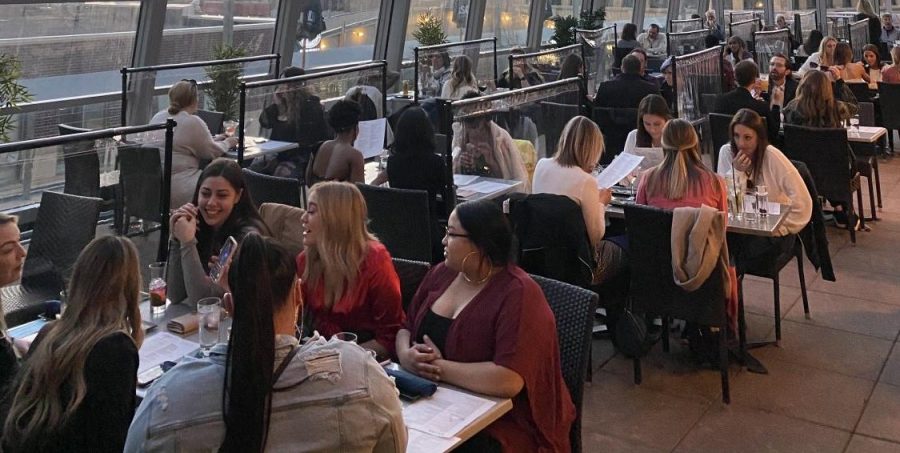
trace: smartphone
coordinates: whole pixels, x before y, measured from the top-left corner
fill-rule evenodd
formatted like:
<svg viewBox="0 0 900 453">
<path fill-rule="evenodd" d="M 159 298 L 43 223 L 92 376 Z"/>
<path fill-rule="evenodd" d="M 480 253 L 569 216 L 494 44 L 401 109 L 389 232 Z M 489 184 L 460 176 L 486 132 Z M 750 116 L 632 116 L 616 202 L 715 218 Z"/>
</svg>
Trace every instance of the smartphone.
<svg viewBox="0 0 900 453">
<path fill-rule="evenodd" d="M 237 243 L 233 236 L 229 236 L 226 240 L 219 252 L 217 262 L 210 268 L 209 277 L 214 281 L 218 281 L 222 271 L 228 264 L 234 251 L 237 247 Z"/>
<path fill-rule="evenodd" d="M 137 377 L 137 383 L 139 387 L 145 387 L 149 385 L 154 381 L 164 374 L 164 370 L 159 366 L 155 366 L 141 373 Z"/>
</svg>

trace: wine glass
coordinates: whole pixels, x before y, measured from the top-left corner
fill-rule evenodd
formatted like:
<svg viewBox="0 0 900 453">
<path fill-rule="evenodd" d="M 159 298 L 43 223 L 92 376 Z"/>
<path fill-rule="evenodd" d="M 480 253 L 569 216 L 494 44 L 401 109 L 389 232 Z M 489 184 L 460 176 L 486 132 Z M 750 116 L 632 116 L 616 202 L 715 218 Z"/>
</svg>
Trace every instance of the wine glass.
<svg viewBox="0 0 900 453">
<path fill-rule="evenodd" d="M 858 115 L 854 115 L 854 116 L 850 118 L 851 132 L 851 134 L 855 136 L 859 136 L 859 124 L 860 120 Z"/>
</svg>

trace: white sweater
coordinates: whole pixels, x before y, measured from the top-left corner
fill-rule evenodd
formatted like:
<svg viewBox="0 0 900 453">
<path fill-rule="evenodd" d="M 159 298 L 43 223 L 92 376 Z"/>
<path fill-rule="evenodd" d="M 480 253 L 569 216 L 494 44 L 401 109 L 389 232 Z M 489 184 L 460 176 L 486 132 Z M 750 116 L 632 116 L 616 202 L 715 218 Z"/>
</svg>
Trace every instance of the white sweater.
<svg viewBox="0 0 900 453">
<path fill-rule="evenodd" d="M 603 237 L 605 230 L 605 213 L 606 205 L 599 202 L 599 190 L 596 182 L 592 175 L 577 167 L 565 167 L 561 165 L 554 158 L 543 158 L 538 161 L 534 173 L 532 185 L 532 194 L 544 193 L 568 196 L 581 207 L 586 228 L 592 245 L 596 246 Z"/>
<path fill-rule="evenodd" d="M 811 197 L 802 178 L 796 168 L 780 150 L 770 145 L 767 149 L 760 175 L 754 175 L 754 184 L 767 186 L 769 202 L 776 202 L 790 206 L 790 211 L 778 231 L 779 237 L 800 232 L 810 220 L 812 212 L 812 202 Z M 729 143 L 720 148 L 717 172 L 728 179 L 734 170 L 732 166 L 732 151 Z M 740 187 L 746 187 L 746 175 L 742 172 L 736 172 Z"/>
</svg>

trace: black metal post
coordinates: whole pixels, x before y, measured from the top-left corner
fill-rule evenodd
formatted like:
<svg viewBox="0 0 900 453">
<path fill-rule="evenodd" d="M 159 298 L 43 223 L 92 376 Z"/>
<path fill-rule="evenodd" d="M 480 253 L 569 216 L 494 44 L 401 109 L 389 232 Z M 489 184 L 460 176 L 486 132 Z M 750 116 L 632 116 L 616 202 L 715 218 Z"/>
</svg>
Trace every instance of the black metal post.
<svg viewBox="0 0 900 453">
<path fill-rule="evenodd" d="M 240 88 L 239 115 L 238 135 L 239 139 L 238 148 L 238 164 L 243 166 L 243 158 L 245 149 L 244 144 L 245 134 L 244 130 L 245 126 L 246 104 L 246 92 L 247 88 L 245 82 L 242 82 Z"/>
<path fill-rule="evenodd" d="M 497 53 L 497 38 L 495 37 L 492 39 L 493 43 L 493 56 L 494 78 L 494 84 L 499 78 L 498 66 Z"/>
<path fill-rule="evenodd" d="M 159 243 L 157 255 L 157 261 L 166 261 L 168 252 L 169 229 L 171 188 L 172 178 L 174 128 L 177 124 L 171 117 L 166 123 L 164 158 L 162 190 L 160 204 L 161 209 L 160 216 L 161 222 Z"/>
<path fill-rule="evenodd" d="M 274 77 L 272 78 L 278 78 L 280 74 L 281 64 L 281 57 L 280 53 L 275 53 L 276 57 L 274 61 L 275 69 Z"/>
<path fill-rule="evenodd" d="M 454 181 L 452 148 L 453 138 L 453 127 L 452 129 L 453 117 L 452 102 L 444 99 L 437 99 L 439 111 L 439 119 L 442 131 L 446 136 L 445 163 L 445 176 L 446 180 L 444 194 L 443 193 L 446 209 L 446 216 L 448 217 L 456 205 L 456 193 Z"/>
<path fill-rule="evenodd" d="M 419 48 L 418 46 L 414 48 L 414 85 L 415 89 L 413 98 L 415 103 L 418 103 L 419 99 L 419 91 L 423 88 L 419 86 Z"/>
<path fill-rule="evenodd" d="M 121 95 L 120 116 L 120 125 L 123 127 L 127 126 L 126 118 L 127 114 L 127 68 L 123 67 L 120 72 L 121 74 L 121 85 L 122 91 Z"/>
<path fill-rule="evenodd" d="M 386 61 L 382 61 L 381 72 L 381 89 L 382 117 L 386 118 L 388 116 L 387 107 L 387 82 L 387 65 Z"/>
</svg>

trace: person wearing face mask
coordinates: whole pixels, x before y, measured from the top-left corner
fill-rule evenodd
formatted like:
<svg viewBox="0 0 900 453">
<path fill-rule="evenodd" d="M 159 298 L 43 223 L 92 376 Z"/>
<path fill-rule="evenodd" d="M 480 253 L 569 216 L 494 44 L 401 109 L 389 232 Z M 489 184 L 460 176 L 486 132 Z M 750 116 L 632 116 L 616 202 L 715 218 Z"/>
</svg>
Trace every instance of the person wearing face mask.
<svg viewBox="0 0 900 453">
<path fill-rule="evenodd" d="M 769 65 L 770 70 L 768 78 L 768 91 L 762 94 L 764 101 L 768 102 L 771 110 L 776 106 L 783 107 L 792 101 L 795 97 L 798 84 L 791 75 L 791 69 L 789 60 L 783 53 L 777 53 L 770 58 Z"/>
<path fill-rule="evenodd" d="M 184 80 L 174 83 L 168 93 L 170 104 L 168 108 L 159 112 L 150 120 L 150 124 L 165 123 L 169 117 L 178 122 L 174 130 L 170 206 L 175 207 L 189 202 L 197 183 L 200 172 L 200 161 L 213 159 L 223 155 L 228 149 L 236 147 L 239 140 L 234 137 L 212 136 L 205 122 L 195 115 L 199 108 L 199 93 L 196 81 L 190 80 Z"/>
<path fill-rule="evenodd" d="M 359 134 L 359 126 L 360 116 L 362 112 L 360 106 L 356 102 L 347 100 L 340 100 L 332 106 L 327 115 L 329 124 L 336 134 L 334 139 L 323 143 L 308 165 L 306 177 L 307 184 L 311 186 L 321 181 L 335 181 L 364 182 L 364 159 L 362 153 L 353 146 L 355 141 Z"/>
<path fill-rule="evenodd" d="M 20 241 L 20 233 L 15 216 L 0 213 L 0 287 L 12 284 L 20 279 L 25 258 L 27 254 Z M 0 395 L 5 395 L 7 387 L 15 375 L 19 367 L 14 344 L 15 340 L 8 336 L 2 305 L 0 305 Z"/>
<path fill-rule="evenodd" d="M 351 342 L 313 337 L 300 346 L 294 334 L 304 302 L 292 255 L 276 241 L 251 232 L 236 251 L 227 276 L 231 293 L 225 295 L 224 304 L 234 317 L 228 342 L 215 345 L 205 358 L 186 357 L 151 386 L 136 413 L 128 433 L 124 452 L 183 451 L 257 452 L 270 451 L 367 451 L 381 453 L 406 451 L 407 435 L 397 391 L 392 381 L 369 353 Z"/>
<path fill-rule="evenodd" d="M 215 262 L 220 249 L 229 236 L 239 242 L 247 233 L 254 232 L 266 235 L 268 231 L 252 201 L 239 165 L 231 159 L 221 158 L 215 160 L 204 169 L 197 184 L 192 201 L 175 210 L 170 219 L 170 229 L 172 236 L 169 246 L 167 277 L 168 298 L 175 302 L 194 304 L 200 299 L 213 296 L 220 297 L 226 292 L 221 285 L 209 277 L 210 263 Z"/>
</svg>

